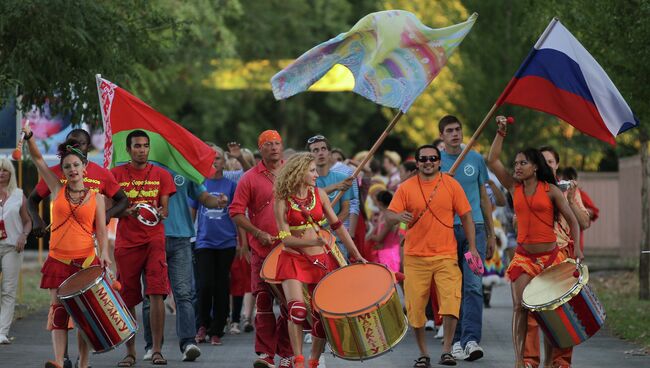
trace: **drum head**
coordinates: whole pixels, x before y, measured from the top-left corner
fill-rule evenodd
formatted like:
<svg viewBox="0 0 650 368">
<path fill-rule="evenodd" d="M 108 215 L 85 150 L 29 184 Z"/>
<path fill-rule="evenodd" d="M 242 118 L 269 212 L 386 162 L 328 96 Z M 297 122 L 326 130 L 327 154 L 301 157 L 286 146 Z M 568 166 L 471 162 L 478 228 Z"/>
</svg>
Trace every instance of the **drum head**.
<svg viewBox="0 0 650 368">
<path fill-rule="evenodd" d="M 381 305 L 389 299 L 394 289 L 394 280 L 392 272 L 382 265 L 369 263 L 367 264 L 354 264 L 335 270 L 322 279 L 314 291 L 314 304 L 319 311 L 334 315 L 355 315 L 366 311 L 377 304 Z"/>
<path fill-rule="evenodd" d="M 269 253 L 265 259 L 262 267 L 260 271 L 260 277 L 268 283 L 280 283 L 275 280 L 280 252 L 284 249 L 284 245 L 282 243 L 277 246 Z"/>
<path fill-rule="evenodd" d="M 99 266 L 92 266 L 85 269 L 83 269 L 71 276 L 62 283 L 58 289 L 57 293 L 60 298 L 64 298 L 73 296 L 85 291 L 89 287 L 95 284 L 96 281 L 102 276 L 103 272 L 102 268 Z"/>
<path fill-rule="evenodd" d="M 580 266 L 580 274 L 578 278 L 573 275 L 576 268 L 575 260 L 568 260 L 551 267 L 547 269 L 531 280 L 524 290 L 522 299 L 524 306 L 530 309 L 554 309 L 577 294 L 588 281 L 588 268 L 584 265 Z"/>
</svg>

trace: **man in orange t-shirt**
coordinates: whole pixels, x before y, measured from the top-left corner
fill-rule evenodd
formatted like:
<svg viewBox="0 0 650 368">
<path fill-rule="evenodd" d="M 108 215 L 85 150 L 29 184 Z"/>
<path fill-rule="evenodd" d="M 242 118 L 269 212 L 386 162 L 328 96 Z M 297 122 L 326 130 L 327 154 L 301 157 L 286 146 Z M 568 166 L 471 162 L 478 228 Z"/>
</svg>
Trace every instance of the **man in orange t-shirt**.
<svg viewBox="0 0 650 368">
<path fill-rule="evenodd" d="M 430 359 L 425 341 L 424 328 L 426 320 L 425 312 L 433 277 L 439 302 L 444 328 L 443 352 L 439 364 L 455 366 L 456 362 L 451 354 L 451 343 L 460 311 L 462 276 L 458 263 L 457 248 L 453 225 L 455 213 L 459 216 L 463 225 L 472 255 L 478 257 L 475 241 L 474 225 L 468 200 L 460 184 L 450 176 L 440 173 L 440 152 L 434 145 L 423 145 L 416 152 L 418 174 L 403 182 L 398 188 L 388 209 L 387 217 L 390 224 L 404 222 L 408 224 L 404 246 L 405 300 L 409 322 L 414 329 L 421 356 L 416 362 L 415 367 L 430 367 Z"/>
</svg>

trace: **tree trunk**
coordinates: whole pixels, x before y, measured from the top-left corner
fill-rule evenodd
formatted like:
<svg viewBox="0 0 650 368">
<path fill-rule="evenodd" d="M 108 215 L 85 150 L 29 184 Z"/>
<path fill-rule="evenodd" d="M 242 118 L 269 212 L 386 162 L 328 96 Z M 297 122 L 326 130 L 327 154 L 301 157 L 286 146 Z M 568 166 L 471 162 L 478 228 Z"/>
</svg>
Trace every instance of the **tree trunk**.
<svg viewBox="0 0 650 368">
<path fill-rule="evenodd" d="M 650 172 L 648 165 L 648 134 L 642 131 L 640 134 L 641 148 L 641 167 L 642 183 L 641 190 L 642 212 L 642 226 L 641 251 L 650 251 L 650 200 L 649 196 Z M 639 264 L 639 300 L 650 300 L 650 254 L 641 252 Z"/>
</svg>

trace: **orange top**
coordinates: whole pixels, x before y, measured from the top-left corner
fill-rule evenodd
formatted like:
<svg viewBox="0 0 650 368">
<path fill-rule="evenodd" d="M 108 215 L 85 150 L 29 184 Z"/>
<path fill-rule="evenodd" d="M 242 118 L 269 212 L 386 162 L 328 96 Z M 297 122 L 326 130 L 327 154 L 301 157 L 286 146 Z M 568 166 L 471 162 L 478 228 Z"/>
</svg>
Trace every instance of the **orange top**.
<svg viewBox="0 0 650 368">
<path fill-rule="evenodd" d="M 94 253 L 95 249 L 93 235 L 94 231 L 96 208 L 96 195 L 93 191 L 88 194 L 90 196 L 86 202 L 78 206 L 69 202 L 66 198 L 65 192 L 65 188 L 62 188 L 57 195 L 53 202 L 51 231 L 49 255 L 55 259 L 66 260 L 85 258 Z"/>
<path fill-rule="evenodd" d="M 471 211 L 471 207 L 461 186 L 457 181 L 447 174 L 442 174 L 429 181 L 422 181 L 418 174 L 403 182 L 398 188 L 392 200 L 388 209 L 396 213 L 407 211 L 413 215 L 415 224 L 411 223 L 406 233 L 404 248 L 404 254 L 423 257 L 438 256 L 448 258 L 457 259 L 457 245 L 454 233 L 454 214 L 461 216 Z M 431 196 L 435 189 L 436 193 Z"/>
<path fill-rule="evenodd" d="M 513 198 L 514 208 L 518 223 L 517 230 L 518 230 L 517 241 L 520 244 L 550 243 L 556 241 L 556 235 L 554 229 L 554 206 L 548 194 L 550 187 L 547 182 L 538 181 L 534 194 L 530 196 L 525 196 L 524 187 L 520 184 L 516 184 Z"/>
</svg>

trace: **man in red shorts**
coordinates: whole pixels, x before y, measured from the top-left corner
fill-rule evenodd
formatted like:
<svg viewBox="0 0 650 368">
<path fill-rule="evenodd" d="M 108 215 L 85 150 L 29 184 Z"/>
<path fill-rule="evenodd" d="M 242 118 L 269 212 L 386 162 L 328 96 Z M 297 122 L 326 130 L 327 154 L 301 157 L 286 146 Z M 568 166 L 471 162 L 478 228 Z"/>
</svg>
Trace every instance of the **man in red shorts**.
<svg viewBox="0 0 650 368">
<path fill-rule="evenodd" d="M 146 287 L 145 292 L 150 301 L 150 321 L 153 339 L 152 364 L 167 364 L 161 353 L 165 311 L 163 301 L 169 290 L 168 273 L 166 261 L 164 224 L 160 221 L 156 226 L 148 226 L 138 221 L 135 206 L 140 203 L 146 203 L 156 208 L 162 218 L 167 218 L 169 197 L 176 191 L 172 176 L 165 170 L 148 162 L 149 146 L 149 138 L 145 131 L 133 130 L 126 138 L 127 151 L 131 158 L 130 162 L 112 169 L 113 174 L 129 199 L 130 206 L 123 214 L 118 223 L 115 245 L 115 257 L 118 273 L 118 278 L 122 285 L 121 295 L 134 317 L 135 307 L 142 301 L 141 278 L 144 273 Z M 131 367 L 136 363 L 135 337 L 126 342 L 127 355 L 117 366 Z"/>
<path fill-rule="evenodd" d="M 274 238 L 278 233 L 273 207 L 273 185 L 275 177 L 282 165 L 283 144 L 279 133 L 273 130 L 268 130 L 261 133 L 258 139 L 258 145 L 262 160 L 256 166 L 245 173 L 237 186 L 234 198 L 230 206 L 229 214 L 237 225 L 253 236 L 248 237 L 252 252 L 251 267 L 252 288 L 256 301 L 257 312 L 255 322 L 256 333 L 255 340 L 255 351 L 259 355 L 253 366 L 257 368 L 274 368 L 274 357 L 277 352 L 280 357 L 280 367 L 291 367 L 292 352 L 288 336 L 285 306 L 281 308 L 282 312 L 277 321 L 273 311 L 273 302 L 274 296 L 269 285 L 260 278 L 260 271 L 264 260 L 275 244 Z"/>
</svg>

